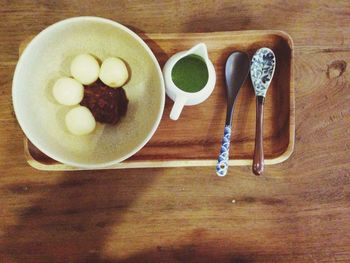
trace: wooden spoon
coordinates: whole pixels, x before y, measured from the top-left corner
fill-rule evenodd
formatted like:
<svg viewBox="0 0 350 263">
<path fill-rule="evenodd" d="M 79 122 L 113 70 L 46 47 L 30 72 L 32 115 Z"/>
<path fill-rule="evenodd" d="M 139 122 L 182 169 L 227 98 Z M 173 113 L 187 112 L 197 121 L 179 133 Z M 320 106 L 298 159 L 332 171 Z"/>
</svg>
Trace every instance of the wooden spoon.
<svg viewBox="0 0 350 263">
<path fill-rule="evenodd" d="M 276 60 L 275 56 L 272 50 L 268 48 L 262 48 L 257 50 L 252 60 L 251 65 L 250 73 L 256 97 L 256 128 L 255 145 L 253 161 L 253 165 L 252 169 L 255 175 L 261 175 L 264 170 L 264 163 L 263 140 L 263 107 L 265 98 L 267 91 L 272 79 L 275 70 Z"/>
<path fill-rule="evenodd" d="M 222 139 L 222 143 L 220 152 L 216 168 L 216 172 L 218 176 L 226 176 L 228 168 L 229 152 L 231 134 L 232 118 L 234 108 L 234 104 L 239 91 L 241 87 L 248 75 L 250 66 L 249 59 L 247 54 L 242 52 L 233 52 L 228 58 L 226 63 L 225 72 L 226 83 L 227 93 L 227 106 L 226 121 L 224 131 L 224 135 Z"/>
</svg>

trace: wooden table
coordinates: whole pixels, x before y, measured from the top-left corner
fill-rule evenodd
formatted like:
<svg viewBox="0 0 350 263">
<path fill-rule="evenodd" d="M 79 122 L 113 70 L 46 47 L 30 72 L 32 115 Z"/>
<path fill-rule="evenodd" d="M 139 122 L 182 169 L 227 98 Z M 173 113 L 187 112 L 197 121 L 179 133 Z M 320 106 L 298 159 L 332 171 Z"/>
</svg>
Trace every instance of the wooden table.
<svg viewBox="0 0 350 263">
<path fill-rule="evenodd" d="M 350 3 L 346 1 L 251 1 L 176 1 L 104 1 L 103 5 L 95 1 L 0 1 L 0 230 L 0 262 L 261 262 L 350 262 L 350 74 L 346 64 L 350 62 Z M 250 167 L 232 168 L 226 178 L 216 178 L 213 168 L 182 168 L 96 171 L 84 172 L 40 172 L 28 166 L 23 155 L 22 133 L 15 119 L 11 102 L 11 82 L 17 58 L 18 44 L 28 36 L 35 34 L 49 25 L 64 18 L 80 15 L 96 15 L 116 20 L 140 32 L 199 32 L 256 29 L 279 29 L 288 32 L 295 41 L 296 130 L 296 148 L 290 159 L 280 165 L 268 166 L 263 177 L 253 177 Z"/>
</svg>

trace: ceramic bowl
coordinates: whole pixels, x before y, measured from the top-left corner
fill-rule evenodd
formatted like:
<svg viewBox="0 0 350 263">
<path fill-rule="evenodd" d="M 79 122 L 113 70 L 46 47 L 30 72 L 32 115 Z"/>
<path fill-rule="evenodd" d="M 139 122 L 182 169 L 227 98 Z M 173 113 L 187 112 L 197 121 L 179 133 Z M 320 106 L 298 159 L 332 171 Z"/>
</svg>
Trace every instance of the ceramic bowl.
<svg viewBox="0 0 350 263">
<path fill-rule="evenodd" d="M 94 17 L 77 17 L 61 21 L 48 27 L 36 36 L 25 49 L 19 60 L 14 74 L 12 91 L 14 108 L 17 119 L 26 136 L 37 148 L 50 157 L 60 162 L 73 166 L 92 169 L 112 166 L 126 159 L 134 154 L 144 146 L 154 133 L 158 126 L 164 109 L 165 91 L 162 73 L 158 63 L 153 53 L 140 37 L 124 26 L 116 22 L 106 19 Z M 94 132 L 84 136 L 77 136 L 70 134 L 65 126 L 64 117 L 71 107 L 59 105 L 52 96 L 52 86 L 59 77 L 70 76 L 69 67 L 72 60 L 75 56 L 82 53 L 90 53 L 102 60 L 111 56 L 119 57 L 126 61 L 131 75 L 130 79 L 124 87 L 129 101 L 127 113 L 116 126 L 98 124 Z"/>
</svg>

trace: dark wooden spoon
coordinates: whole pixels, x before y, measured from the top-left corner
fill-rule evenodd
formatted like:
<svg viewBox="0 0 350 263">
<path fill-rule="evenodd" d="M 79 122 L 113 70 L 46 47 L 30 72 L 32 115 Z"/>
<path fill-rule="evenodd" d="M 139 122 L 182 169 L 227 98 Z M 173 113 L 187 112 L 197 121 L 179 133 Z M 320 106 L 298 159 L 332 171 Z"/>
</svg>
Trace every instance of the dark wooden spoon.
<svg viewBox="0 0 350 263">
<path fill-rule="evenodd" d="M 229 152 L 230 143 L 231 135 L 232 117 L 234 109 L 234 104 L 239 91 L 249 73 L 250 64 L 248 54 L 241 52 L 233 52 L 228 58 L 226 63 L 225 72 L 226 83 L 227 93 L 227 106 L 226 121 L 224 131 L 224 135 L 222 139 L 222 143 L 220 152 L 216 168 L 216 172 L 218 176 L 226 176 L 228 168 Z"/>
<path fill-rule="evenodd" d="M 263 107 L 265 98 L 267 91 L 272 79 L 275 70 L 276 60 L 275 56 L 272 50 L 268 48 L 260 48 L 255 54 L 252 59 L 250 72 L 251 78 L 255 93 L 256 97 L 256 128 L 255 145 L 252 171 L 257 175 L 261 175 L 264 170 L 264 163 L 263 140 Z"/>
</svg>

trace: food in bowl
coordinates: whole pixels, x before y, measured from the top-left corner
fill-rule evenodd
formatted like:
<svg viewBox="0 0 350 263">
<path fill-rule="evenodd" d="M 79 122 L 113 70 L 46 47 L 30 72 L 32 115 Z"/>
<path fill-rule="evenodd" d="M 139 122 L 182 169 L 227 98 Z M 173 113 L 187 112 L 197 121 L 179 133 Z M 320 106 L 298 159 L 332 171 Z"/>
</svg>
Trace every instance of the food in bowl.
<svg viewBox="0 0 350 263">
<path fill-rule="evenodd" d="M 117 88 L 117 89 L 109 87 L 99 80 L 94 83 L 90 85 L 84 87 L 84 97 L 80 104 L 87 107 L 92 113 L 95 118 L 98 122 L 114 125 L 118 123 L 121 118 L 126 115 L 129 101 L 123 88 Z"/>
<path fill-rule="evenodd" d="M 123 86 L 125 84 L 129 77 L 128 71 L 124 61 L 119 58 L 111 57 L 110 57 L 106 59 L 102 63 L 99 75 L 100 80 L 105 84 L 110 87 L 116 88 L 119 87 Z"/>
<path fill-rule="evenodd" d="M 53 87 L 53 96 L 59 104 L 70 106 L 79 104 L 82 100 L 84 95 L 84 88 L 82 84 L 76 80 L 72 78 L 68 77 L 60 77 L 55 83 Z"/>
<path fill-rule="evenodd" d="M 164 82 L 161 70 L 157 60 L 149 47 L 138 35 L 119 23 L 106 19 L 94 17 L 77 17 L 61 21 L 49 27 L 37 35 L 27 46 L 18 61 L 14 75 L 12 88 L 13 104 L 16 116 L 20 126 L 29 140 L 44 154 L 66 165 L 87 169 L 95 169 L 113 166 L 135 154 L 151 139 L 159 124 L 164 110 L 165 94 Z M 66 127 L 65 116 L 73 106 L 67 106 L 57 103 L 52 94 L 52 88 L 56 79 L 65 76 L 70 76 L 70 64 L 76 55 L 91 53 L 102 61 L 110 57 L 119 57 L 126 61 L 131 76 L 123 87 L 127 97 L 130 102 L 125 116 L 118 121 L 117 125 L 103 125 L 97 121 L 94 131 L 89 134 L 82 136 L 73 135 Z"/>
<path fill-rule="evenodd" d="M 89 54 L 80 54 L 75 57 L 72 62 L 70 66 L 70 71 L 72 76 L 81 83 L 85 85 L 88 85 L 94 82 L 98 79 L 100 68 L 98 61 L 91 55 Z"/>
<path fill-rule="evenodd" d="M 53 86 L 53 96 L 61 105 L 78 105 L 81 101 L 81 105 L 87 107 L 77 107 L 69 111 L 65 119 L 67 128 L 73 135 L 85 135 L 91 133 L 94 129 L 96 120 L 102 123 L 115 125 L 126 113 L 128 104 L 128 100 L 125 92 L 121 87 L 117 90 L 112 88 L 120 87 L 125 84 L 129 76 L 127 68 L 123 60 L 113 57 L 109 57 L 102 63 L 101 70 L 97 61 L 91 54 L 80 54 L 74 58 L 70 66 L 71 73 L 74 78 L 64 77 L 58 79 Z M 100 80 L 96 82 L 94 74 L 97 74 Z M 92 75 L 95 82 L 90 84 Z M 89 86 L 82 86 L 86 83 L 90 83 Z M 93 121 L 91 118 L 95 118 Z"/>
<path fill-rule="evenodd" d="M 65 118 L 65 122 L 68 129 L 72 134 L 77 135 L 85 135 L 90 133 L 94 130 L 96 126 L 96 122 L 94 117 L 88 108 L 83 106 L 77 106 L 72 109 L 66 114 Z"/>
</svg>

